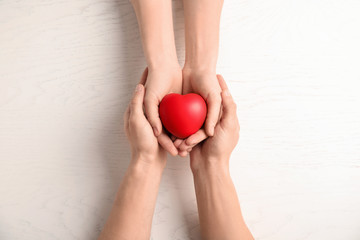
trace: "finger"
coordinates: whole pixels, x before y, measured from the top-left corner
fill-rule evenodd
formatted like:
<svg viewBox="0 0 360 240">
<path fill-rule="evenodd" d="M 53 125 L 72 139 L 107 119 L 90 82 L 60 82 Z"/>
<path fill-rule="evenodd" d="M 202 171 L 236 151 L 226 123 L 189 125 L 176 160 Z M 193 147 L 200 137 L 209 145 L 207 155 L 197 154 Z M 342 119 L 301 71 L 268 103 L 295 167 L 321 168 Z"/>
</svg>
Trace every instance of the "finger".
<svg viewBox="0 0 360 240">
<path fill-rule="evenodd" d="M 208 136 L 207 137 L 205 130 L 203 129 L 201 129 L 194 134 L 188 137 L 185 141 L 187 145 L 192 146 L 190 145 L 195 145 L 206 139 Z"/>
<path fill-rule="evenodd" d="M 140 80 L 139 84 L 136 87 L 133 95 L 132 100 L 130 105 L 134 107 L 134 109 L 130 109 L 134 111 L 135 111 L 140 107 L 137 105 L 141 105 L 141 109 L 142 109 L 144 96 L 144 85 L 146 81 L 148 73 L 148 68 L 145 68 L 140 79 Z M 137 95 L 137 93 L 141 94 L 141 96 Z M 129 110 L 130 113 L 130 110 L 128 107 L 127 111 Z M 139 85 L 141 85 L 143 86 L 139 86 Z"/>
<path fill-rule="evenodd" d="M 183 151 L 187 151 L 187 149 L 188 149 L 192 146 L 187 145 L 186 142 L 187 141 L 183 141 L 178 147 L 177 145 L 177 148 L 179 152 Z"/>
<path fill-rule="evenodd" d="M 183 142 L 183 140 L 181 139 L 177 139 L 174 141 L 174 145 L 177 149 Z"/>
<path fill-rule="evenodd" d="M 209 95 L 206 102 L 207 102 L 208 110 L 207 116 L 205 124 L 205 130 L 207 134 L 207 135 L 212 136 L 214 135 L 214 130 L 215 126 L 217 123 L 220 111 L 221 102 L 221 98 L 220 94 L 216 92 L 213 92 L 209 94 Z"/>
<path fill-rule="evenodd" d="M 161 132 L 162 128 L 161 119 L 160 121 L 159 114 L 159 103 L 157 99 L 148 95 L 145 98 L 145 104 L 144 102 L 145 111 L 147 118 L 149 122 L 153 129 L 155 136 L 159 136 Z"/>
<path fill-rule="evenodd" d="M 179 151 L 179 156 L 184 157 L 185 157 L 189 154 L 188 153 L 187 151 L 181 151 L 180 153 Z"/>
<path fill-rule="evenodd" d="M 145 85 L 147 78 L 148 73 L 148 69 L 147 66 L 142 74 L 142 76 L 141 76 L 139 84 Z"/>
<path fill-rule="evenodd" d="M 163 132 L 158 136 L 158 141 L 161 146 L 172 155 L 175 156 L 178 154 L 178 150 L 177 149 L 174 145 L 174 144 L 168 136 Z"/>
<path fill-rule="evenodd" d="M 178 151 L 187 151 L 195 146 L 199 143 L 206 139 L 208 137 L 203 129 L 200 129 L 199 131 L 189 137 L 185 140 L 178 146 L 177 145 Z"/>
<path fill-rule="evenodd" d="M 144 115 L 143 109 L 144 95 L 145 91 L 144 90 L 144 85 L 140 84 L 138 84 L 135 89 L 132 99 L 130 103 L 130 115 Z"/>
<path fill-rule="evenodd" d="M 222 75 L 218 74 L 217 77 L 219 84 L 223 92 L 225 89 L 228 89 L 228 87 Z"/>
<path fill-rule="evenodd" d="M 226 84 L 225 81 L 221 75 L 217 75 L 219 83 L 222 89 L 221 97 L 222 99 L 222 115 L 221 119 L 229 124 L 232 124 L 237 117 L 236 115 L 236 111 L 237 107 L 235 102 L 234 101 Z"/>
</svg>

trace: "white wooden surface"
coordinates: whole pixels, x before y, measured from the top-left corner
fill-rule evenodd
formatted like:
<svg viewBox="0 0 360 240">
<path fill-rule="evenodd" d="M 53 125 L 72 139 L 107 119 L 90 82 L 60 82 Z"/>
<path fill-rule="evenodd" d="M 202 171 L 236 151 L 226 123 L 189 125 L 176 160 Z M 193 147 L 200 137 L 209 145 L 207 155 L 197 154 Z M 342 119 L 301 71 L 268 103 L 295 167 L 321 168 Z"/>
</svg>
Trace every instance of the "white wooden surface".
<svg viewBox="0 0 360 240">
<path fill-rule="evenodd" d="M 231 172 L 238 191 L 244 217 L 257 240 L 360 240 L 360 0 L 225 0 L 221 28 L 221 41 L 218 71 L 224 75 L 238 104 L 241 127 L 241 140 L 231 160 Z M 145 65 L 135 16 L 128 0 L 0 0 L 0 239 L 47 239 L 96 239 L 109 211 L 116 191 L 129 159 L 129 150 L 122 127 L 122 114 L 132 91 Z M 176 240 L 199 239 L 198 220 L 193 185 L 187 159 L 170 158 L 162 181 L 153 223 L 152 240 Z M 180 1 L 174 1 L 174 16 L 177 42 L 180 61 L 184 59 L 183 15 Z"/>
</svg>

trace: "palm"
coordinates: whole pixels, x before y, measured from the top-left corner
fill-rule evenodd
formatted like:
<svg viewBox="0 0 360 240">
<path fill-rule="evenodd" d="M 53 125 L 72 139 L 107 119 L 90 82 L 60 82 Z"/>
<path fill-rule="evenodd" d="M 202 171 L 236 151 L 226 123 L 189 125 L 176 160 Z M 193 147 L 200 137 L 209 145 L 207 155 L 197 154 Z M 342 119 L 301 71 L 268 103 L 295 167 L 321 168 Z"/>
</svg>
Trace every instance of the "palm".
<svg viewBox="0 0 360 240">
<path fill-rule="evenodd" d="M 182 87 L 182 79 L 181 70 L 177 69 L 168 69 L 170 70 L 158 71 L 153 71 L 149 70 L 148 78 L 146 84 L 146 90 L 145 99 L 153 99 L 158 105 L 163 97 L 167 94 L 171 92 L 177 93 L 181 93 Z"/>
<path fill-rule="evenodd" d="M 222 127 L 220 122 L 215 128 L 215 131 L 214 136 L 216 137 L 210 137 L 201 143 L 197 144 L 192 150 L 190 153 L 190 160 L 191 168 L 193 169 L 197 169 L 199 164 L 200 163 L 202 158 L 200 157 L 203 156 L 205 152 L 207 156 L 208 155 L 219 155 L 222 151 L 221 147 L 219 146 L 222 146 L 221 142 L 226 142 L 226 133 Z"/>
<path fill-rule="evenodd" d="M 186 94 L 192 92 L 194 92 L 201 95 L 205 100 L 206 101 L 211 94 L 218 94 L 221 92 L 221 88 L 220 88 L 215 74 L 190 74 L 185 72 L 184 70 L 183 74 L 184 78 L 183 89 L 183 93 Z"/>
<path fill-rule="evenodd" d="M 203 97 L 207 104 L 207 110 L 208 110 L 206 119 L 204 127 L 206 134 L 213 137 L 214 132 L 214 128 L 218 121 L 220 111 L 221 103 L 221 96 L 220 98 L 221 90 L 215 73 L 211 72 L 194 72 L 184 68 L 183 71 L 183 92 L 184 94 L 192 92 L 199 94 Z"/>
</svg>

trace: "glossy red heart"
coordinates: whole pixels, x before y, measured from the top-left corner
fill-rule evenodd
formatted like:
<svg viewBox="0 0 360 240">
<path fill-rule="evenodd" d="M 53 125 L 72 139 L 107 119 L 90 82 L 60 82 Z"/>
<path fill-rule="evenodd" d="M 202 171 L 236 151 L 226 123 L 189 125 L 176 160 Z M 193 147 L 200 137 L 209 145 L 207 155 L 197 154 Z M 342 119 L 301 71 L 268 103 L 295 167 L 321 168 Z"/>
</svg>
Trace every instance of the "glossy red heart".
<svg viewBox="0 0 360 240">
<path fill-rule="evenodd" d="M 199 95 L 194 93 L 190 93 L 185 95 L 181 95 L 176 93 L 172 93 L 167 95 L 162 99 L 160 104 L 159 109 L 160 118 L 165 128 L 173 135 L 178 138 L 186 138 L 191 135 L 197 132 L 201 127 L 204 123 L 206 116 L 207 109 L 206 108 L 206 104 L 203 98 Z"/>
<path fill-rule="evenodd" d="M 170 133 L 178 138 L 186 138 L 191 135 L 197 132 L 202 126 L 205 120 L 207 112 L 206 104 L 204 100 L 200 95 L 193 93 L 182 95 L 173 93 L 165 96 L 162 100 L 160 104 L 159 109 L 160 118 L 164 126 Z"/>
</svg>

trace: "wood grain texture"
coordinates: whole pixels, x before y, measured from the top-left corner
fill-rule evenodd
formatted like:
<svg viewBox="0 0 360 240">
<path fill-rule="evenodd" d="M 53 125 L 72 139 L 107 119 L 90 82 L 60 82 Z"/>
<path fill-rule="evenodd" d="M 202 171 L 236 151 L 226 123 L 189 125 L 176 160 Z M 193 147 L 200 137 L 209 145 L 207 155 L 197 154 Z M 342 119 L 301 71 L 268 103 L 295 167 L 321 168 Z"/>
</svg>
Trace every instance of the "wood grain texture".
<svg viewBox="0 0 360 240">
<path fill-rule="evenodd" d="M 360 240 L 360 234 L 360 30 L 360 2 L 356 0 L 298 0 L 225 0 L 221 26 L 221 40 L 218 70 L 226 79 L 236 100 L 241 124 L 241 139 L 232 157 L 231 170 L 245 218 L 257 240 Z M 96 239 L 109 211 L 119 183 L 127 166 L 130 154 L 122 126 L 122 116 L 136 82 L 145 66 L 136 19 L 128 0 L 1 0 L 0 5 L 0 239 L 47 239 Z M 151 240 L 177 240 L 200 239 L 195 196 L 187 159 L 170 158 L 162 180 L 155 213 Z M 184 61 L 183 13 L 181 2 L 174 1 L 174 21 L 179 61 Z"/>
</svg>

